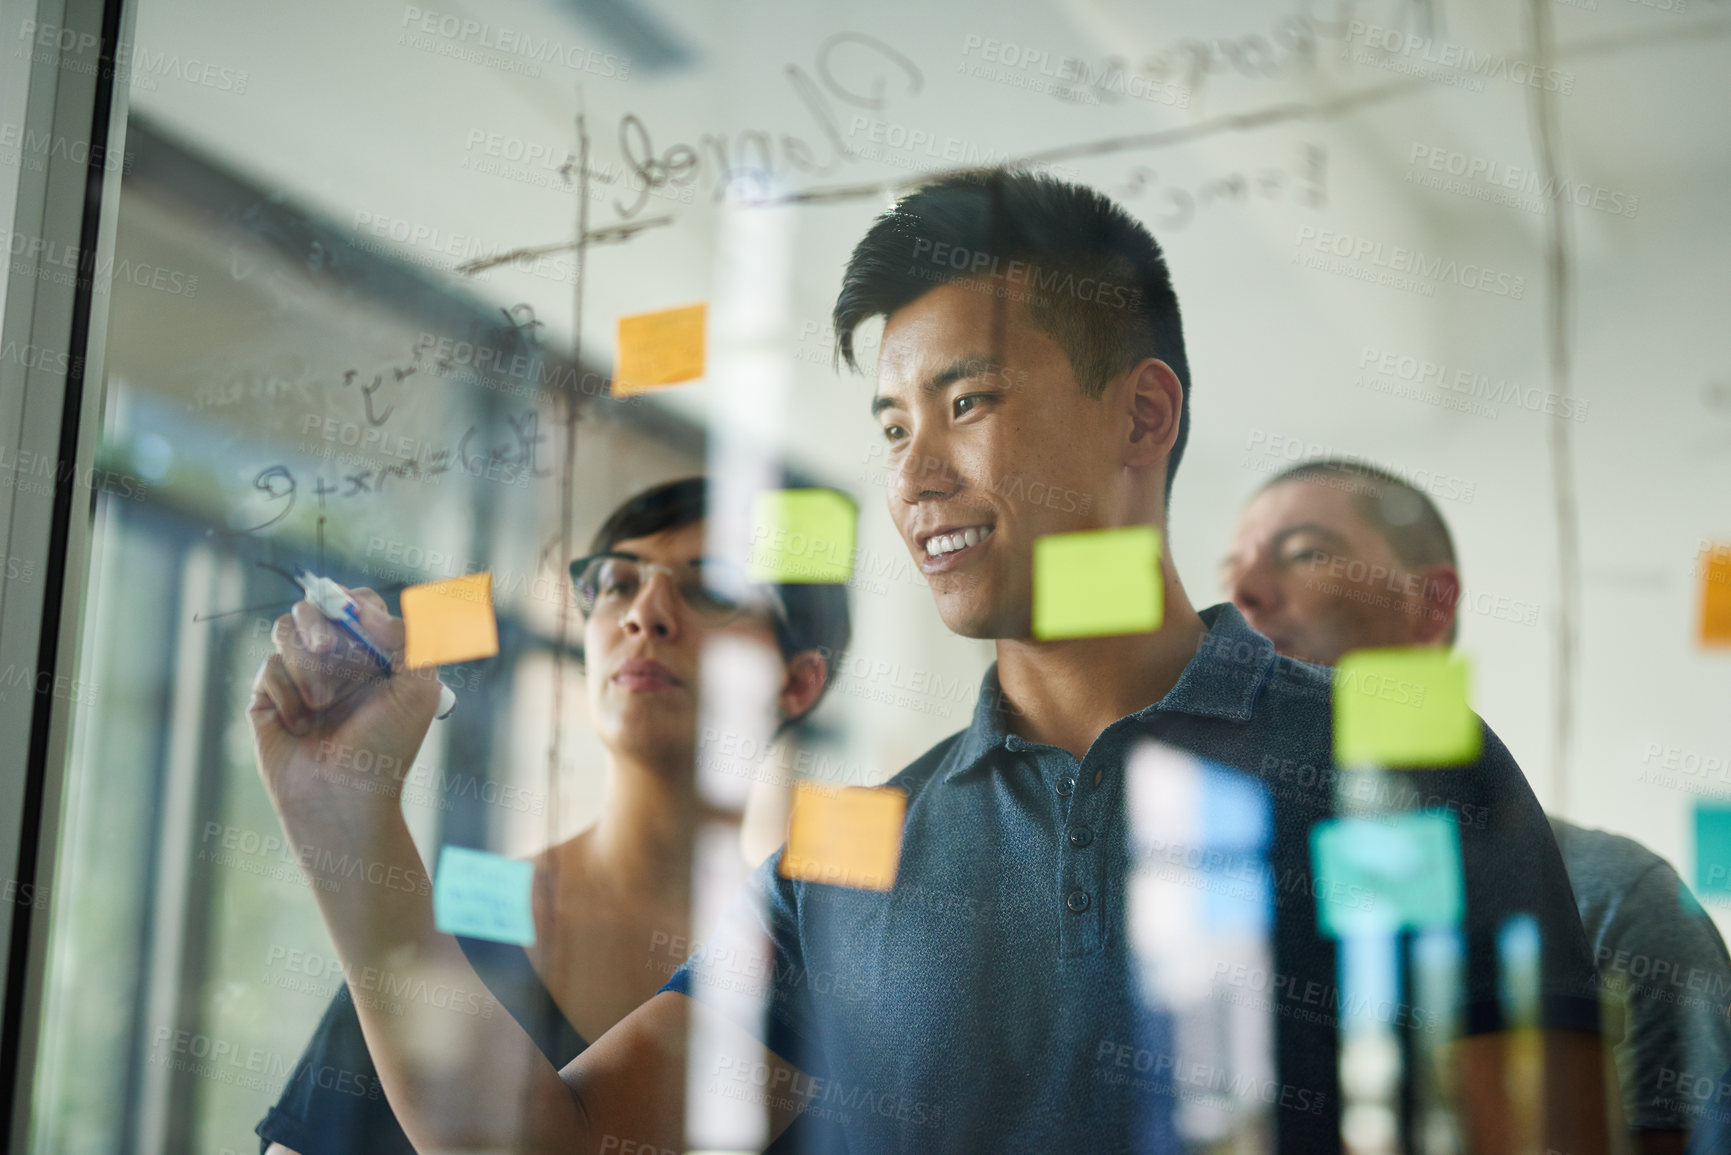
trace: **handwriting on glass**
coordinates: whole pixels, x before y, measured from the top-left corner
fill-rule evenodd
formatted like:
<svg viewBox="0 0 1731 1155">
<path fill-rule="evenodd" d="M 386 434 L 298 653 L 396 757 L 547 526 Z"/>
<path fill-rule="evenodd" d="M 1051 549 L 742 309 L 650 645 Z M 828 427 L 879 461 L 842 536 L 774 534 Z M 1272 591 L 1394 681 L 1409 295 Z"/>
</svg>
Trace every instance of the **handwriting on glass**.
<svg viewBox="0 0 1731 1155">
<path fill-rule="evenodd" d="M 911 95 L 922 90 L 925 78 L 913 61 L 883 41 L 863 33 L 841 32 L 828 37 L 818 49 L 813 65 L 820 80 L 799 65 L 789 63 L 783 72 L 799 104 L 809 113 L 823 139 L 822 146 L 789 131 L 780 134 L 778 144 L 767 129 L 746 129 L 731 137 L 725 133 L 701 133 L 696 144 L 678 142 L 658 152 L 648 126 L 636 113 L 628 113 L 620 120 L 618 140 L 638 196 L 628 205 L 617 201 L 614 208 L 627 219 L 641 211 L 653 191 L 669 185 L 685 187 L 704 179 L 713 183 L 718 200 L 736 181 L 768 182 L 791 172 L 820 175 L 859 158 L 844 136 L 833 101 L 873 110 L 884 107 L 886 87 L 893 83 Z"/>
</svg>

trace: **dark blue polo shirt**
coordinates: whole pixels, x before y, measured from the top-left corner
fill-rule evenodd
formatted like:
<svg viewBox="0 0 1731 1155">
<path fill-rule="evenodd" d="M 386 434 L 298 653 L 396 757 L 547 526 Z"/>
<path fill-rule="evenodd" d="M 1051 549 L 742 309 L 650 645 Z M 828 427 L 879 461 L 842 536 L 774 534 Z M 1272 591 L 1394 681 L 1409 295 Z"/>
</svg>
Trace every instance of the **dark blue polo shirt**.
<svg viewBox="0 0 1731 1155">
<path fill-rule="evenodd" d="M 985 676 L 973 720 L 890 781 L 909 795 L 897 884 L 887 893 L 781 879 L 778 852 L 756 872 L 720 930 L 664 987 L 723 1006 L 809 1077 L 797 1087 L 763 1085 L 764 1072 L 720 1060 L 704 1075 L 712 1092 L 750 1101 L 795 1092 L 812 1095 L 801 1124 L 836 1148 L 854 1151 L 1177 1151 L 1174 1111 L 1188 1100 L 1263 1104 L 1282 1152 L 1338 1151 L 1337 1019 L 1342 1003 L 1334 943 L 1319 934 L 1309 856 L 1310 827 L 1330 817 L 1343 784 L 1332 765 L 1330 671 L 1284 658 L 1228 604 L 1202 612 L 1209 633 L 1163 700 L 1111 723 L 1079 761 L 1068 752 L 1011 735 L 994 665 Z M 1203 757 L 1256 784 L 1269 800 L 1267 859 L 1259 875 L 1272 899 L 1272 969 L 1281 979 L 1259 989 L 1273 1023 L 1274 1054 L 1264 1072 L 1226 1070 L 1187 1060 L 1165 1009 L 1143 1004 L 1124 922 L 1131 865 L 1123 789 L 1127 754 L 1148 738 Z M 1559 855 L 1542 810 L 1508 752 L 1487 728 L 1482 758 L 1470 767 L 1403 772 L 1397 809 L 1429 808 L 1453 817 L 1460 834 L 1466 909 L 1458 1014 L 1469 1034 L 1501 1027 L 1496 934 L 1512 915 L 1533 915 L 1541 935 L 1541 1011 L 1548 1026 L 1597 1029 L 1592 962 Z M 761 991 L 768 1021 L 750 1021 L 739 991 Z M 748 939 L 768 932 L 769 960 L 753 959 Z"/>
</svg>

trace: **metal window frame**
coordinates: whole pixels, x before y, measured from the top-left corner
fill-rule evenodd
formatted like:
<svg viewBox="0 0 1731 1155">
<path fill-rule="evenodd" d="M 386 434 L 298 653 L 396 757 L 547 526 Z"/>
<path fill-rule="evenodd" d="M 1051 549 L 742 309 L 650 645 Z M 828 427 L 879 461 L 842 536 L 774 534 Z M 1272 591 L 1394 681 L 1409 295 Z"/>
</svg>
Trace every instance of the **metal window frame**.
<svg viewBox="0 0 1731 1155">
<path fill-rule="evenodd" d="M 6 947 L 0 958 L 0 1126 L 8 1150 L 24 1150 L 29 1124 L 47 941 L 46 903 L 34 899 L 50 893 L 75 701 L 54 691 L 75 678 L 91 541 L 96 445 L 103 403 L 103 358 L 109 300 L 104 272 L 112 267 L 125 138 L 134 5 L 127 0 L 37 0 L 26 24 L 29 74 L 20 132 L 16 210 L 8 232 L 7 288 L 0 338 L 10 349 L 52 352 L 51 356 L 0 357 L 0 449 L 10 456 L 13 477 L 0 496 L 0 548 L 7 563 L 33 564 L 33 580 L 0 582 L 0 670 L 27 675 L 28 693 L 7 692 L 0 704 L 0 832 L 0 869 L 7 870 L 10 902 L 0 904 Z M 43 478 L 36 463 L 50 463 L 53 469 Z"/>
</svg>

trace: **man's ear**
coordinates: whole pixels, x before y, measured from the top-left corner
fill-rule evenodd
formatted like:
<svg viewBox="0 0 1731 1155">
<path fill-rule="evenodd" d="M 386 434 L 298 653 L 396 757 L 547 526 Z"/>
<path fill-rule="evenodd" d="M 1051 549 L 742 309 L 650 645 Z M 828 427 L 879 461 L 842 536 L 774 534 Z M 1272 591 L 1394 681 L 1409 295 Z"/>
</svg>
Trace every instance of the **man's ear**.
<svg viewBox="0 0 1731 1155">
<path fill-rule="evenodd" d="M 1411 572 L 1420 579 L 1420 590 L 1414 599 L 1417 619 L 1414 630 L 1414 643 L 1424 645 L 1445 643 L 1454 625 L 1461 584 L 1456 566 L 1448 563 L 1415 567 Z"/>
<path fill-rule="evenodd" d="M 777 701 L 783 721 L 798 717 L 812 708 L 822 691 L 829 672 L 826 660 L 815 650 L 807 650 L 797 653 L 788 660 L 783 684 L 778 694 Z"/>
<path fill-rule="evenodd" d="M 1126 396 L 1129 412 L 1128 432 L 1123 445 L 1123 463 L 1130 468 L 1151 469 L 1164 464 L 1178 436 L 1183 406 L 1183 386 L 1170 366 L 1158 358 L 1146 358 L 1128 372 Z"/>
</svg>

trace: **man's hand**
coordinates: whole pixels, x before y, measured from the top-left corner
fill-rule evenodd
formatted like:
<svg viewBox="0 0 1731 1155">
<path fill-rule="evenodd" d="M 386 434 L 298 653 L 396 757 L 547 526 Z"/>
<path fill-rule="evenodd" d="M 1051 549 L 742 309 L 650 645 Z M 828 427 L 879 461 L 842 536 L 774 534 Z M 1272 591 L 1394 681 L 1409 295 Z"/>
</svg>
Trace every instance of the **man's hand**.
<svg viewBox="0 0 1731 1155">
<path fill-rule="evenodd" d="M 253 727 L 260 774 L 275 807 L 284 820 L 328 814 L 333 806 L 351 812 L 394 803 L 437 709 L 440 687 L 434 669 L 410 671 L 402 667 L 404 627 L 374 591 L 362 588 L 350 592 L 359 609 L 359 629 L 378 650 L 392 657 L 392 674 L 387 678 L 367 651 L 304 599 L 276 621 L 271 638 L 277 651 L 265 660 L 255 680 L 249 714 Z"/>
</svg>

